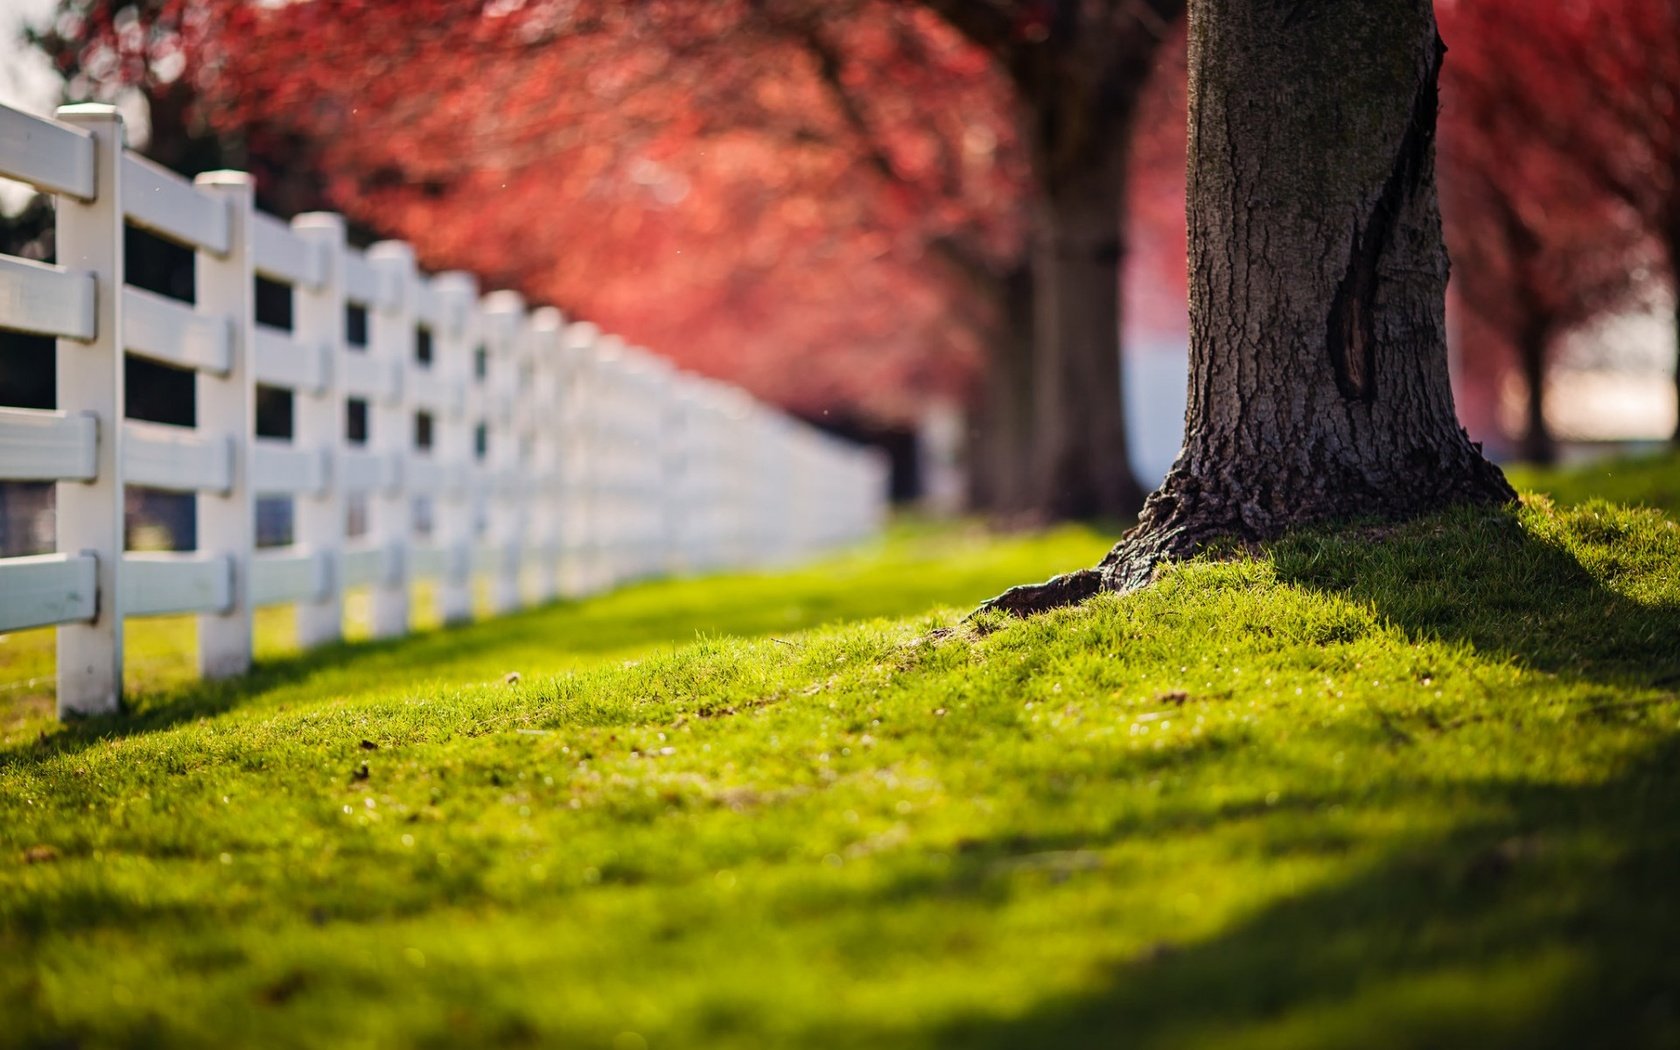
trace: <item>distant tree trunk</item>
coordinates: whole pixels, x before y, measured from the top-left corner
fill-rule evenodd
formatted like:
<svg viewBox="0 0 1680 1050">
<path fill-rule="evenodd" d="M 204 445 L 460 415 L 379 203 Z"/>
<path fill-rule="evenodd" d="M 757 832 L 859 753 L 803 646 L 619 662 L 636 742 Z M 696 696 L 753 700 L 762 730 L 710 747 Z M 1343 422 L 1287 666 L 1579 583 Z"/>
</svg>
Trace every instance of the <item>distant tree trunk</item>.
<svg viewBox="0 0 1680 1050">
<path fill-rule="evenodd" d="M 1359 4 L 1298 0 L 1196 0 L 1191 9 L 1189 179 L 1191 370 L 1185 447 L 1162 486 L 1151 496 L 1135 529 L 1094 569 L 1005 593 L 990 605 L 1020 614 L 1146 583 L 1161 561 L 1187 556 L 1217 538 L 1262 539 L 1299 524 L 1346 518 L 1405 519 L 1456 503 L 1501 503 L 1515 497 L 1501 472 L 1484 459 L 1453 416 L 1443 310 L 1447 268 L 1435 186 L 1434 139 L 1441 46 L 1429 0 L 1367 0 Z"/>
<path fill-rule="evenodd" d="M 1032 259 L 1034 288 L 1034 413 L 1031 464 L 1034 509 L 1042 518 L 1128 517 L 1140 507 L 1142 494 L 1126 454 L 1120 359 L 1120 276 L 1124 253 L 1125 162 L 1136 121 L 1137 101 L 1184 8 L 1184 0 L 1092 0 L 1016 3 L 969 0 L 916 0 L 1001 61 L 1017 92 L 1021 139 L 1032 152 L 1035 199 Z"/>
<path fill-rule="evenodd" d="M 1148 77 L 1147 63 L 1127 66 L 1092 85 L 1073 79 L 1054 91 L 1040 91 L 1027 115 L 1038 181 L 1033 230 L 1034 337 L 1033 503 L 1049 519 L 1130 517 L 1140 509 L 1143 493 L 1131 468 L 1122 397 L 1120 276 L 1124 257 L 1124 204 L 1128 149 L 1135 122 L 1135 97 Z"/>
<path fill-rule="evenodd" d="M 1555 463 L 1557 456 L 1557 447 L 1545 415 L 1545 386 L 1550 325 L 1537 322 L 1527 326 L 1520 338 L 1517 348 L 1518 363 L 1525 386 L 1525 412 L 1524 431 L 1518 448 L 1524 461 L 1542 465 Z"/>
<path fill-rule="evenodd" d="M 1120 301 L 1125 143 L 1130 129 L 1115 133 L 1103 155 L 1066 173 L 1052 173 L 1042 190 L 1036 211 L 1033 259 L 1035 278 L 1034 397 L 1034 502 L 1049 519 L 1132 516 L 1141 507 L 1143 492 L 1131 470 L 1122 399 Z"/>
<path fill-rule="evenodd" d="M 1001 316 L 985 337 L 985 367 L 973 441 L 977 454 L 969 457 L 971 504 L 1003 525 L 1036 518 L 1030 492 L 1033 439 L 1033 303 L 1031 271 L 1024 262 L 998 280 L 994 299 Z"/>
</svg>

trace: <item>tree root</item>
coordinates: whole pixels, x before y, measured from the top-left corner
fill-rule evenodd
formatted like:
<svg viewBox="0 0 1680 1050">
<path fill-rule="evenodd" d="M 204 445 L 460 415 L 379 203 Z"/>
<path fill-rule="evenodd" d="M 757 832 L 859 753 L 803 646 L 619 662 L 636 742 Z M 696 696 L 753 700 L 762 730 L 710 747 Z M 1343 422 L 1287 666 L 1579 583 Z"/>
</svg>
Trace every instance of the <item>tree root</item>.
<svg viewBox="0 0 1680 1050">
<path fill-rule="evenodd" d="M 1104 579 L 1102 571 L 1092 568 L 1061 574 L 1041 583 L 1015 586 L 988 600 L 972 613 L 965 620 L 984 612 L 1001 611 L 1021 618 L 1059 608 L 1078 604 L 1104 590 Z"/>
<path fill-rule="evenodd" d="M 1275 491 L 1236 484 L 1214 473 L 1199 474 L 1180 463 L 1146 503 L 1135 526 L 1127 532 L 1097 567 L 1063 574 L 1042 583 L 1014 587 L 982 604 L 972 615 L 996 610 L 1021 618 L 1078 604 L 1102 592 L 1128 593 L 1153 583 L 1164 564 L 1188 560 L 1207 550 L 1232 544 L 1254 553 L 1259 545 L 1293 528 L 1361 518 L 1400 522 L 1456 504 L 1501 505 L 1516 498 L 1501 472 L 1482 458 L 1464 437 L 1467 461 L 1455 472 L 1448 466 L 1429 476 L 1456 478 L 1457 484 L 1448 488 L 1433 480 L 1428 491 L 1379 489 L 1319 492 L 1320 502 L 1280 507 Z"/>
</svg>

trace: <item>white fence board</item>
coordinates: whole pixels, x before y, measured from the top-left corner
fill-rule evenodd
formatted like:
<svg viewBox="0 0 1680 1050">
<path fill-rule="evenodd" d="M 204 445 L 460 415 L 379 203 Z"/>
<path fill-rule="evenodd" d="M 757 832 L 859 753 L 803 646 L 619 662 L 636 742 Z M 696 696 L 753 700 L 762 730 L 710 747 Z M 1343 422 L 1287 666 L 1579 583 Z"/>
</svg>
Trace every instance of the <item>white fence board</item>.
<svg viewBox="0 0 1680 1050">
<path fill-rule="evenodd" d="M 413 457 L 408 460 L 404 469 L 405 488 L 417 494 L 439 494 L 458 495 L 465 487 L 465 470 L 458 464 L 439 463 L 429 458 Z"/>
<path fill-rule="evenodd" d="M 371 309 L 380 304 L 380 284 L 378 275 L 362 254 L 351 251 L 344 255 L 344 293 L 347 300 Z"/>
<path fill-rule="evenodd" d="M 315 494 L 324 489 L 328 478 L 328 465 L 326 452 L 320 450 L 295 448 L 282 442 L 262 439 L 255 439 L 253 449 L 252 471 L 254 491 L 263 494 Z"/>
<path fill-rule="evenodd" d="M 97 609 L 96 559 L 90 555 L 51 554 L 0 560 L 0 633 L 37 627 L 90 620 Z"/>
<path fill-rule="evenodd" d="M 456 415 L 465 409 L 466 391 L 460 383 L 441 375 L 434 369 L 415 368 L 406 369 L 406 376 L 409 398 L 418 407 Z"/>
<path fill-rule="evenodd" d="M 364 352 L 348 352 L 340 358 L 342 385 L 348 395 L 382 401 L 389 401 L 397 398 L 401 385 L 401 362 L 379 358 Z"/>
<path fill-rule="evenodd" d="M 255 378 L 257 382 L 312 393 L 323 391 L 330 378 L 330 356 L 325 348 L 298 342 L 290 332 L 257 324 L 253 341 Z"/>
<path fill-rule="evenodd" d="M 324 260 L 315 247 L 300 237 L 284 222 L 266 214 L 258 213 L 253 216 L 253 261 L 256 272 L 266 277 L 295 286 L 318 288 L 324 280 Z"/>
<path fill-rule="evenodd" d="M 125 349 L 132 353 L 165 363 L 218 375 L 225 375 L 231 366 L 233 332 L 227 318 L 201 313 L 189 304 L 134 287 L 124 287 L 123 292 L 123 340 Z"/>
<path fill-rule="evenodd" d="M 67 271 L 59 267 L 0 254 L 0 327 L 43 335 L 65 337 L 85 341 L 95 336 L 95 281 L 90 273 Z"/>
<path fill-rule="evenodd" d="M 423 578 L 459 578 L 471 571 L 470 554 L 465 546 L 435 544 L 412 547 L 410 553 L 410 568 L 413 576 Z"/>
<path fill-rule="evenodd" d="M 230 219 L 227 202 L 204 193 L 183 178 L 131 152 L 124 156 L 121 168 L 124 208 L 127 217 L 136 224 L 188 246 L 225 255 L 230 247 Z"/>
<path fill-rule="evenodd" d="M 353 451 L 342 453 L 339 458 L 340 484 L 345 491 L 351 493 L 365 493 L 393 487 L 398 483 L 399 471 L 390 458 L 379 453 L 367 451 Z"/>
<path fill-rule="evenodd" d="M 0 106 L 0 176 L 28 183 L 45 192 L 68 194 L 81 200 L 91 200 L 95 194 L 94 142 L 91 135 L 79 128 Z"/>
<path fill-rule="evenodd" d="M 132 553 L 124 555 L 121 583 L 123 609 L 128 616 L 145 616 L 220 612 L 228 608 L 232 595 L 232 562 L 227 556 L 205 556 L 187 553 Z"/>
<path fill-rule="evenodd" d="M 127 484 L 187 492 L 227 492 L 233 481 L 233 450 L 228 440 L 202 437 L 189 429 L 129 421 L 124 423 L 123 473 Z"/>
<path fill-rule="evenodd" d="M 500 543 L 481 543 L 474 546 L 470 553 L 472 571 L 485 574 L 496 574 L 502 572 L 512 563 L 517 563 L 518 546 Z"/>
<path fill-rule="evenodd" d="M 384 546 L 364 547 L 349 548 L 340 557 L 341 574 L 344 587 L 349 587 L 379 584 L 390 579 L 400 571 L 401 557 L 393 548 Z"/>
<path fill-rule="evenodd" d="M 327 556 L 322 553 L 287 548 L 260 552 L 253 557 L 251 589 L 253 603 L 258 606 L 317 601 L 322 599 L 330 587 L 330 574 Z"/>
<path fill-rule="evenodd" d="M 24 409 L 0 408 L 0 479 L 13 481 L 90 480 L 96 476 L 97 426 L 95 418 L 87 414 Z"/>
</svg>

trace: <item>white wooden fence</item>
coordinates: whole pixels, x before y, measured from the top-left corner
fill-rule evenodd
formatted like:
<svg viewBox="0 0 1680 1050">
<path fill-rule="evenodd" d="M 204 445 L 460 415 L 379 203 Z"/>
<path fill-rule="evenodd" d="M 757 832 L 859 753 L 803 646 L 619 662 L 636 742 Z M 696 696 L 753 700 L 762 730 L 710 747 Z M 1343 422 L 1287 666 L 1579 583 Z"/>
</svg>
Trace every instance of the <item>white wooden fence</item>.
<svg viewBox="0 0 1680 1050">
<path fill-rule="evenodd" d="M 512 291 L 481 295 L 469 273 L 419 274 L 410 245 L 386 241 L 363 252 L 348 248 L 339 216 L 308 213 L 287 224 L 253 209 L 249 176 L 219 171 L 188 182 L 123 149 L 123 124 L 112 106 L 72 105 L 47 121 L 0 106 L 0 174 L 56 195 L 57 266 L 0 255 L 0 328 L 57 337 L 57 410 L 0 408 L 0 480 L 56 481 L 57 554 L 0 559 L 0 632 L 57 624 L 59 713 L 111 712 L 121 704 L 124 617 L 197 613 L 202 675 L 238 675 L 251 665 L 253 607 L 295 602 L 300 644 L 316 645 L 341 636 L 345 588 L 370 586 L 373 634 L 386 637 L 409 630 L 411 583 L 431 578 L 446 622 L 471 616 L 473 579 L 486 576 L 496 612 L 657 574 L 781 563 L 872 533 L 884 519 L 885 467 L 877 455 L 825 436 L 721 383 L 693 376 L 549 307 L 531 309 Z M 197 493 L 198 550 L 180 554 L 124 553 L 124 486 Z M 197 425 L 187 429 L 125 419 L 124 354 L 194 370 Z M 197 271 L 193 305 L 124 284 L 125 223 L 193 249 Z M 259 494 L 295 499 L 293 545 L 256 550 L 253 507 Z M 293 431 L 289 441 L 253 437 L 256 384 L 293 391 Z M 255 277 L 291 286 L 294 318 L 290 332 L 255 322 Z M 346 332 L 367 317 L 365 347 Z M 352 440 L 349 416 L 366 416 Z"/>
</svg>

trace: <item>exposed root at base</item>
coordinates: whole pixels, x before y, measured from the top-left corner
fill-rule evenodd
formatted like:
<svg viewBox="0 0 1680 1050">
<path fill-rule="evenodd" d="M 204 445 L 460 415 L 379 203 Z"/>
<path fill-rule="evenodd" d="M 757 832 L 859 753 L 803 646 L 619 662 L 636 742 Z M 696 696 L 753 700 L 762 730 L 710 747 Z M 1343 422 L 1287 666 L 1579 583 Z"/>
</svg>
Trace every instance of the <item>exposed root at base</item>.
<svg viewBox="0 0 1680 1050">
<path fill-rule="evenodd" d="M 1262 479 L 1233 475 L 1229 465 L 1217 460 L 1203 466 L 1188 447 L 1162 484 L 1147 500 L 1136 523 L 1097 567 L 1057 576 L 1042 583 L 1014 587 L 984 603 L 975 613 L 999 611 L 1022 618 L 1082 602 L 1102 592 L 1127 593 L 1151 584 L 1165 564 L 1187 560 L 1210 548 L 1233 543 L 1246 551 L 1293 528 L 1357 519 L 1402 522 L 1458 504 L 1498 506 L 1517 498 L 1499 469 L 1486 461 L 1461 429 L 1434 446 L 1395 450 L 1408 456 L 1413 468 L 1396 474 L 1384 460 L 1381 483 L 1370 479 L 1359 463 L 1351 460 L 1266 470 Z"/>
<path fill-rule="evenodd" d="M 1025 617 L 1054 609 L 1078 604 L 1104 590 L 1104 577 L 1102 571 L 1092 568 L 1059 575 L 1041 583 L 1016 586 L 985 602 L 966 619 L 987 611 L 1000 611 L 1019 617 Z"/>
<path fill-rule="evenodd" d="M 1104 591 L 1126 593 L 1150 584 L 1163 564 L 1190 559 L 1210 545 L 1230 541 L 1234 530 L 1222 521 L 1212 524 L 1200 522 L 1174 522 L 1169 525 L 1141 524 L 1129 532 L 1097 567 L 1063 574 L 1041 583 L 1016 586 L 980 605 L 965 621 L 983 612 L 998 611 L 1022 618 L 1080 603 Z"/>
<path fill-rule="evenodd" d="M 1228 518 L 1169 513 L 1180 506 L 1169 504 L 1164 507 L 1156 506 L 1170 512 L 1154 517 L 1146 507 L 1141 523 L 1128 532 L 1097 567 L 1063 574 L 1041 583 L 1016 586 L 983 603 L 968 619 L 983 612 L 998 611 L 1023 618 L 1080 603 L 1104 591 L 1126 593 L 1150 584 L 1163 564 L 1190 558 L 1210 544 L 1229 540 L 1238 529 L 1233 528 Z"/>
</svg>

